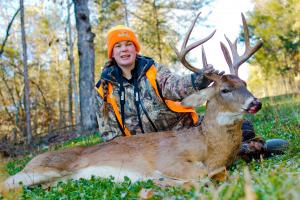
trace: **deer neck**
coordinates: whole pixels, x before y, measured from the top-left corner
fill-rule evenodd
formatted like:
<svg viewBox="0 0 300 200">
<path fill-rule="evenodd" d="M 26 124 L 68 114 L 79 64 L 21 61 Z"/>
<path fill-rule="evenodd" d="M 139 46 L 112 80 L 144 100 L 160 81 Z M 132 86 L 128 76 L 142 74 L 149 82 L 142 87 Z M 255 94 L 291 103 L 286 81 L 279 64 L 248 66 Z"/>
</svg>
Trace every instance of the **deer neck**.
<svg viewBox="0 0 300 200">
<path fill-rule="evenodd" d="M 204 117 L 203 125 L 206 129 L 206 130 L 210 132 L 214 132 L 215 134 L 219 135 L 219 133 L 215 133 L 216 128 L 220 128 L 225 131 L 221 131 L 225 133 L 228 128 L 226 127 L 235 127 L 240 128 L 240 126 L 243 120 L 243 114 L 240 112 L 235 112 L 228 109 L 224 105 L 217 102 L 217 101 L 213 99 L 209 101 L 208 100 L 206 107 L 206 113 Z"/>
<path fill-rule="evenodd" d="M 202 125 L 203 131 L 207 138 L 208 144 L 209 160 L 207 164 L 211 166 L 218 165 L 228 165 L 233 162 L 240 148 L 242 138 L 241 127 L 243 119 L 241 113 L 232 112 L 227 109 L 222 105 L 213 100 L 207 103 L 206 112 Z"/>
</svg>

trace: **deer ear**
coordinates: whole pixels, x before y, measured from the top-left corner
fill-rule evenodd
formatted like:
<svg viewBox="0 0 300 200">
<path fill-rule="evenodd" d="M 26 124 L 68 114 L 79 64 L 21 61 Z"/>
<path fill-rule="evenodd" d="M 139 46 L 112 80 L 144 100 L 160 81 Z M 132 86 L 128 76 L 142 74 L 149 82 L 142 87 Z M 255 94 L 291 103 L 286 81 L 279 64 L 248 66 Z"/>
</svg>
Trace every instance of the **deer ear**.
<svg viewBox="0 0 300 200">
<path fill-rule="evenodd" d="M 183 99 L 184 100 L 180 103 L 184 106 L 193 107 L 197 107 L 201 105 L 207 101 L 208 100 L 212 98 L 215 94 L 215 88 L 213 87 L 210 87 L 203 89 L 192 94 Z"/>
</svg>

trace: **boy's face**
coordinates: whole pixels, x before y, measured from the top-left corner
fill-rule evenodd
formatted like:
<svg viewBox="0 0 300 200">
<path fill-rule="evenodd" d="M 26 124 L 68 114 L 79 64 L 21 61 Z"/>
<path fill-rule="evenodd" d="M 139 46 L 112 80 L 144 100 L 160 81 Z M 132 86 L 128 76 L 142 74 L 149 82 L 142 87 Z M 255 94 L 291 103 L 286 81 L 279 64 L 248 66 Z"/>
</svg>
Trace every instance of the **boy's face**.
<svg viewBox="0 0 300 200">
<path fill-rule="evenodd" d="M 113 48 L 112 57 L 116 60 L 117 64 L 121 67 L 129 67 L 134 65 L 137 53 L 136 50 L 134 43 L 130 41 L 123 41 L 115 44 Z"/>
</svg>

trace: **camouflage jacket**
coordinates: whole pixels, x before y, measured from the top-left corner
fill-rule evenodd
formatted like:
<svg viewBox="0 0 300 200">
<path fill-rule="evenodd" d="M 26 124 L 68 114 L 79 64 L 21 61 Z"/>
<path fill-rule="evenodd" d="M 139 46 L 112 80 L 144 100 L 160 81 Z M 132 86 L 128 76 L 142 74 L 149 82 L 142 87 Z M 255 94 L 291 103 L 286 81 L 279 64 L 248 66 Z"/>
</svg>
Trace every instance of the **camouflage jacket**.
<svg viewBox="0 0 300 200">
<path fill-rule="evenodd" d="M 124 118 L 123 120 L 125 125 L 132 134 L 141 134 L 143 129 L 145 133 L 150 132 L 172 130 L 177 130 L 193 126 L 193 122 L 189 113 L 176 113 L 170 110 L 161 99 L 157 96 L 155 91 L 145 75 L 148 69 L 153 65 L 156 67 L 157 71 L 156 80 L 159 87 L 164 98 L 169 100 L 180 101 L 187 96 L 196 90 L 207 87 L 210 82 L 201 74 L 195 74 L 183 76 L 176 75 L 170 72 L 168 68 L 155 62 L 150 58 L 143 56 L 137 56 L 136 65 L 132 73 L 132 80 L 128 80 L 123 77 L 121 69 L 118 66 L 114 65 L 104 68 L 100 80 L 97 85 L 98 87 L 102 81 L 109 81 L 113 86 L 113 95 L 116 97 L 119 110 L 120 110 L 120 91 L 122 88 L 125 93 Z M 116 119 L 113 109 L 109 104 L 108 109 L 108 117 L 103 117 L 104 101 L 98 94 L 98 110 L 97 114 L 100 134 L 104 140 L 110 140 L 118 136 L 122 136 L 123 135 L 120 127 Z M 140 99 L 138 107 L 139 107 L 140 117 L 142 128 L 140 126 L 137 110 L 137 106 L 134 99 L 134 92 L 138 88 Z M 121 87 L 121 81 L 123 86 Z"/>
</svg>

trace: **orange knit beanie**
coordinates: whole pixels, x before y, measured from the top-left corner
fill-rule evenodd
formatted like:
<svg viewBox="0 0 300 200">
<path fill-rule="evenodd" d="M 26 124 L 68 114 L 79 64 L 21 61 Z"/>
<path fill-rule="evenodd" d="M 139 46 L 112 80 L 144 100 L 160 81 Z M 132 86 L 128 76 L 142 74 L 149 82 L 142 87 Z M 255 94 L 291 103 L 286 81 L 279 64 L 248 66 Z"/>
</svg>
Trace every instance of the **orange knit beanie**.
<svg viewBox="0 0 300 200">
<path fill-rule="evenodd" d="M 136 51 L 139 52 L 140 50 L 140 45 L 135 34 L 132 29 L 123 25 L 117 25 L 109 30 L 107 34 L 107 40 L 108 54 L 108 58 L 111 59 L 112 57 L 112 51 L 115 44 L 122 41 L 132 41 L 134 44 L 136 48 Z"/>
</svg>

